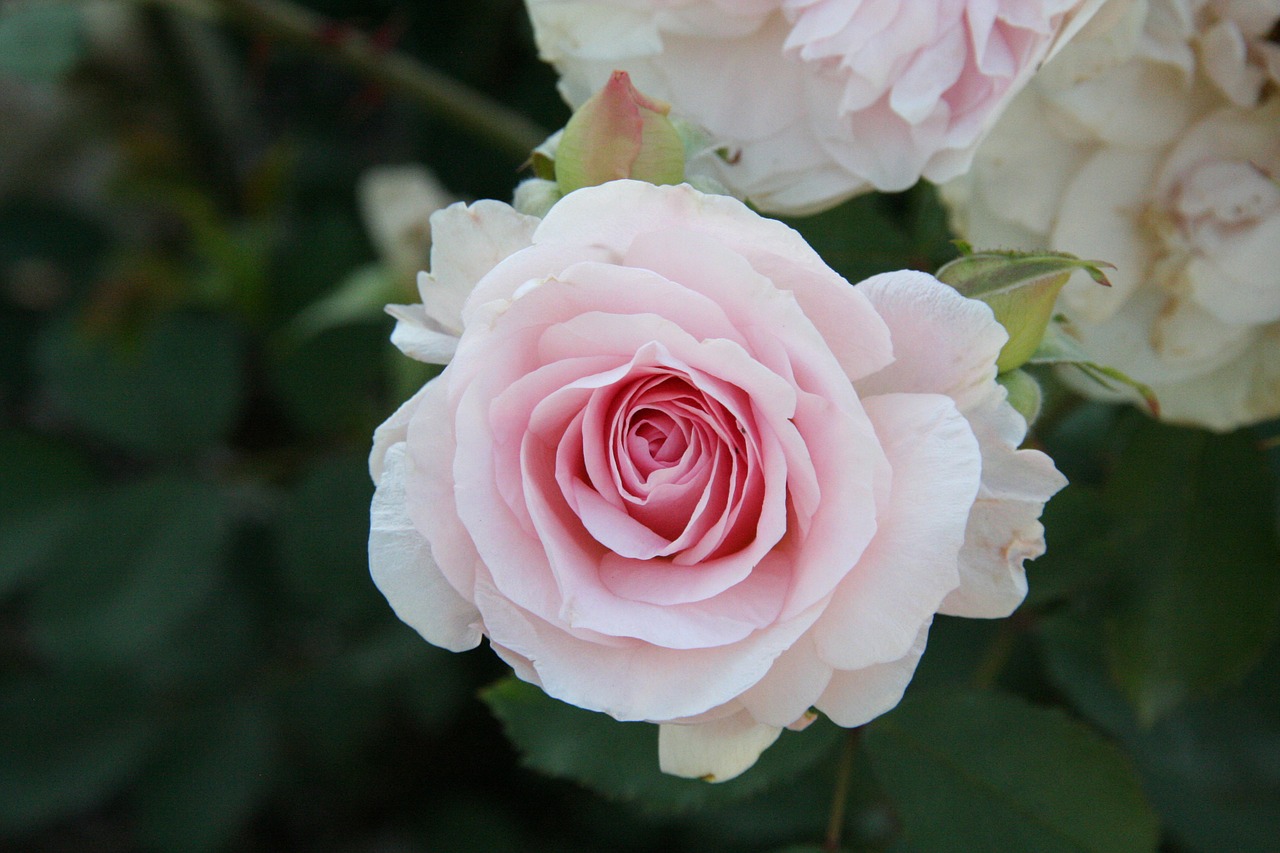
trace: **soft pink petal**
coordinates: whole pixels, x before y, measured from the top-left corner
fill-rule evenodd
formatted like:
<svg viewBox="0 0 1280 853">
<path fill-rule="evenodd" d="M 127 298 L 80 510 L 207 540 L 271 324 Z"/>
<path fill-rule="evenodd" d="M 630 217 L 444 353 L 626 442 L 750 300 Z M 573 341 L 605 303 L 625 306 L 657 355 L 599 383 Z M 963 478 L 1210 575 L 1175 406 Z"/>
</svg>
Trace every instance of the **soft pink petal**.
<svg viewBox="0 0 1280 853">
<path fill-rule="evenodd" d="M 661 243 L 639 239 L 647 233 L 659 233 L 682 227 L 711 237 L 745 257 L 753 269 L 778 287 L 792 292 L 808 320 L 816 327 L 851 379 L 856 379 L 887 364 L 892 358 L 887 329 L 862 295 L 851 293 L 846 281 L 832 271 L 797 232 L 779 222 L 763 219 L 734 198 L 704 195 L 686 185 L 657 187 L 636 181 L 610 182 L 610 193 L 574 193 L 557 203 L 534 235 L 535 244 L 553 244 L 566 240 L 579 241 L 608 250 L 635 263 L 648 262 L 646 252 L 662 257 Z"/>
<path fill-rule="evenodd" d="M 959 583 L 957 556 L 962 545 L 970 507 L 978 490 L 981 462 L 978 446 L 968 423 L 946 396 L 925 394 L 895 394 L 871 398 L 865 402 L 894 474 L 888 504 L 881 511 L 877 533 L 853 572 L 840 584 L 815 630 L 814 639 L 821 658 L 838 669 L 858 669 L 899 658 L 909 650 L 921 625 L 929 621 L 940 603 Z"/>
<path fill-rule="evenodd" d="M 782 654 L 763 678 L 739 697 L 742 706 L 757 722 L 780 726 L 790 726 L 802 717 L 818 700 L 831 680 L 833 669 L 818 656 L 811 634 L 805 634 L 789 649 Z"/>
<path fill-rule="evenodd" d="M 695 716 L 729 702 L 765 675 L 775 658 L 790 647 L 813 622 L 816 612 L 754 633 L 740 642 L 723 647 L 700 649 L 668 649 L 637 640 L 621 640 L 609 645 L 576 636 L 513 605 L 508 598 L 485 583 L 477 587 L 476 603 L 484 618 L 485 628 L 494 643 L 530 661 L 546 693 L 576 706 L 601 711 L 621 720 L 669 720 Z"/>
</svg>

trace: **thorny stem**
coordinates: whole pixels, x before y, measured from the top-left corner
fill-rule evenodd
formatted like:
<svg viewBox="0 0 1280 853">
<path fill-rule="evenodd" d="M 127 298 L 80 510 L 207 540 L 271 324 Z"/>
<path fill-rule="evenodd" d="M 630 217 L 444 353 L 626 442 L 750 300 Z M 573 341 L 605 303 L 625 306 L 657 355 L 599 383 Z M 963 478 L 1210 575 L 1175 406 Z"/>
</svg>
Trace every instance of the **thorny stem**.
<svg viewBox="0 0 1280 853">
<path fill-rule="evenodd" d="M 840 848 L 849 791 L 853 761 L 861 727 L 847 731 L 837 767 L 837 771 L 826 833 L 820 849 L 825 853 L 836 853 Z"/>
<path fill-rule="evenodd" d="M 286 42 L 333 61 L 360 75 L 404 96 L 426 110 L 522 161 L 548 134 L 524 116 L 404 54 L 378 47 L 368 36 L 353 29 L 335 27 L 327 19 L 287 0 L 215 0 L 215 5 L 232 23 L 257 33 Z"/>
</svg>

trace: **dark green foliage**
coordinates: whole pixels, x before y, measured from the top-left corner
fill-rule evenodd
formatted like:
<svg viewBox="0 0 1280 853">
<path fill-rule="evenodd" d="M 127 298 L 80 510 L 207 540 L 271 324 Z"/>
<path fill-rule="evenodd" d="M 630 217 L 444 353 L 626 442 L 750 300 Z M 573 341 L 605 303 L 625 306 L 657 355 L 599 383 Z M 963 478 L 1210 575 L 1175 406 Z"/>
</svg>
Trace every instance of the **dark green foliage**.
<svg viewBox="0 0 1280 853">
<path fill-rule="evenodd" d="M 1144 800 L 1130 765 L 1119 750 L 1057 709 L 1036 708 L 1022 700 L 992 692 L 917 692 L 893 711 L 869 725 L 865 740 L 878 776 L 901 813 L 905 840 L 920 851 L 1095 851 L 1099 853 L 1139 853 L 1156 850 L 1156 820 Z"/>
</svg>

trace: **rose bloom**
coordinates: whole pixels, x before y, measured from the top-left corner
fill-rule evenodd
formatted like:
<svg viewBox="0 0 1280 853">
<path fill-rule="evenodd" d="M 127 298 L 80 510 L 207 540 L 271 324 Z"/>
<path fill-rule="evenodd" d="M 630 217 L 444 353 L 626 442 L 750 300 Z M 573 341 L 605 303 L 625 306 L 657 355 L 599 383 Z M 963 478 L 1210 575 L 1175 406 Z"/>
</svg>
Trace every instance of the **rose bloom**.
<svg viewBox="0 0 1280 853">
<path fill-rule="evenodd" d="M 971 175 L 943 188 L 958 232 L 982 247 L 1051 248 L 1115 263 L 1110 290 L 1079 279 L 1068 284 L 1058 305 L 1090 356 L 1152 386 L 1167 420 L 1224 430 L 1280 416 L 1280 166 L 1280 99 L 1275 95 L 1280 47 L 1262 38 L 1280 19 L 1280 7 L 1271 2 L 1113 2 L 1019 96 L 977 155 Z M 1115 396 L 1098 386 L 1074 380 L 1080 391 L 1102 397 Z"/>
<path fill-rule="evenodd" d="M 693 174 L 704 171 L 761 209 L 792 213 L 812 213 L 867 189 L 903 191 L 923 176 L 936 182 L 952 178 L 966 170 L 977 143 L 1055 44 L 1084 22 L 1102 0 L 950 0 L 943 2 L 884 0 L 526 0 L 540 53 L 561 72 L 561 92 L 575 108 L 600 88 L 614 69 L 628 70 L 639 90 L 673 104 L 674 112 L 707 131 L 709 154 L 693 163 Z"/>
<path fill-rule="evenodd" d="M 420 278 L 423 305 L 391 307 L 400 320 L 394 338 L 406 354 L 449 365 L 377 430 L 370 464 L 375 481 L 370 544 L 371 574 L 400 617 L 432 643 L 454 651 L 472 648 L 484 637 L 519 676 L 565 702 L 623 719 L 659 722 L 661 767 L 680 776 L 728 779 L 748 768 L 784 727 L 802 725 L 815 707 L 843 726 L 858 726 L 895 705 L 916 668 L 934 613 L 993 618 L 1011 613 L 1026 593 L 1022 562 L 1043 552 L 1042 506 L 1065 482 L 1045 454 L 1017 448 L 1026 428 L 995 381 L 994 362 L 1006 336 L 987 308 L 920 272 L 891 272 L 852 286 L 824 264 L 796 232 L 727 197 L 619 180 L 570 193 L 540 221 L 493 201 L 453 206 L 433 216 L 432 274 Z"/>
</svg>

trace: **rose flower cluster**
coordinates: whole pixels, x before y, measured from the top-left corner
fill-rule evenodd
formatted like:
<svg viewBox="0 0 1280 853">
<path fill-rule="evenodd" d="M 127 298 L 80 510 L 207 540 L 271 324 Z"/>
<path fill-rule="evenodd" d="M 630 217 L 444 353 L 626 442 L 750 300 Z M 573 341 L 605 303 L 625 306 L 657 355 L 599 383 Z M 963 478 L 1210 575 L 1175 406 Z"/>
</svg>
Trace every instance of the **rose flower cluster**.
<svg viewBox="0 0 1280 853">
<path fill-rule="evenodd" d="M 561 91 L 571 104 L 578 107 L 618 69 L 628 71 L 640 91 L 672 103 L 674 113 L 706 131 L 706 154 L 696 166 L 763 211 L 812 213 L 867 189 L 907 190 L 921 177 L 940 182 L 963 174 L 983 136 L 1044 59 L 1092 15 L 1102 0 L 595 0 L 526 0 L 540 53 L 561 72 Z"/>
</svg>

